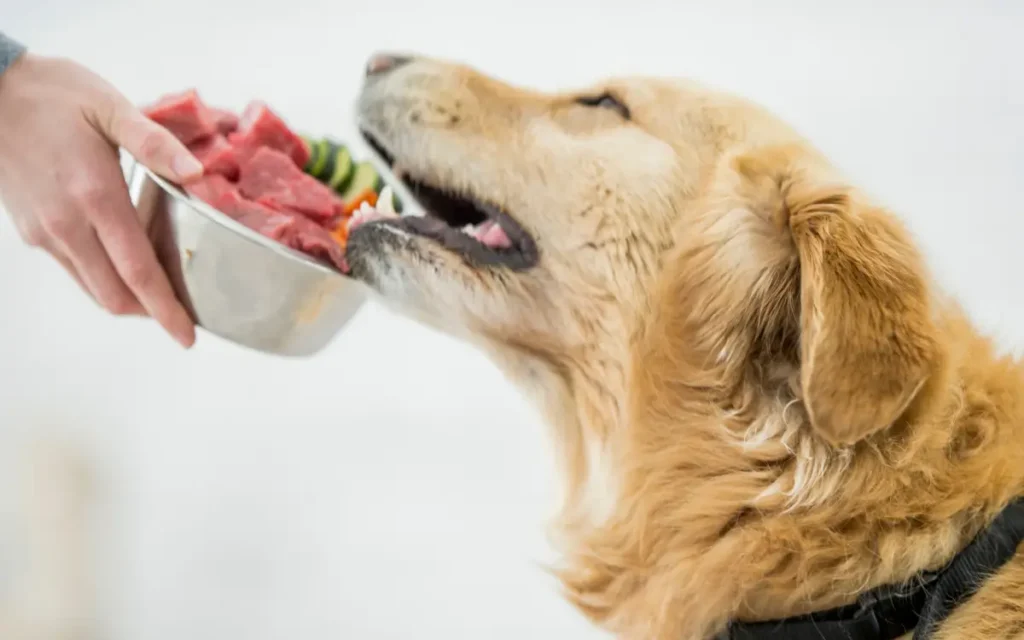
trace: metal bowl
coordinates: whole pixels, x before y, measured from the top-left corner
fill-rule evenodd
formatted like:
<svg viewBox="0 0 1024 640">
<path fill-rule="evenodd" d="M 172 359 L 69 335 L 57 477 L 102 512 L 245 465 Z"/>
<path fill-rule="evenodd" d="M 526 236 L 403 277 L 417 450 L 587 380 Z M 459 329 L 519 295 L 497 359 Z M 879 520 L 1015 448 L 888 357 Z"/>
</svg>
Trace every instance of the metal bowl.
<svg viewBox="0 0 1024 640">
<path fill-rule="evenodd" d="M 280 356 L 309 356 L 323 349 L 365 302 L 368 290 L 359 282 L 349 278 L 303 254 L 267 238 L 237 222 L 203 202 L 193 198 L 128 156 L 125 169 L 131 199 L 148 228 L 154 247 L 176 293 L 198 326 L 213 334 L 243 346 Z"/>
</svg>

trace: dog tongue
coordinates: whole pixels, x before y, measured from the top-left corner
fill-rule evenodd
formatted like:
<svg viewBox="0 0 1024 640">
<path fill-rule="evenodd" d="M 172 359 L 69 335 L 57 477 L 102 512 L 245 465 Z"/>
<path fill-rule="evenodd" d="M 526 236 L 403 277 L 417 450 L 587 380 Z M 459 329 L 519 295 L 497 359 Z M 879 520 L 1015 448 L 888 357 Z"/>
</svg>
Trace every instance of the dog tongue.
<svg viewBox="0 0 1024 640">
<path fill-rule="evenodd" d="M 507 248 L 511 246 L 511 242 L 506 233 L 501 226 L 493 221 L 489 220 L 480 225 L 477 230 L 476 235 L 477 239 L 486 246 L 493 248 Z"/>
</svg>

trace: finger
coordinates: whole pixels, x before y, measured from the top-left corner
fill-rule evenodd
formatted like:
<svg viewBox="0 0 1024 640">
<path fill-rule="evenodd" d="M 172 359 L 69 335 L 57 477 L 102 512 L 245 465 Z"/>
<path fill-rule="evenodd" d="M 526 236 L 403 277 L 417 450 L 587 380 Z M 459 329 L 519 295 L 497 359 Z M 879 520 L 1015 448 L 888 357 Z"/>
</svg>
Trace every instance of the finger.
<svg viewBox="0 0 1024 640">
<path fill-rule="evenodd" d="M 123 181 L 115 152 L 110 149 L 101 149 L 101 153 L 106 154 L 107 162 L 96 168 L 92 178 L 94 185 L 119 185 L 119 188 L 85 188 L 84 195 L 80 200 L 86 218 L 92 223 L 101 244 L 123 282 L 146 311 L 180 343 L 187 348 L 195 342 L 195 330 L 192 320 L 176 296 L 132 205 Z"/>
<path fill-rule="evenodd" d="M 103 308 L 116 315 L 137 315 L 143 312 L 142 306 L 125 284 L 108 257 L 94 231 L 86 223 L 84 219 L 77 219 L 73 224 L 46 220 L 44 226 L 50 234 L 50 239 L 40 244 L 45 249 L 78 279 L 82 286 Z"/>
<path fill-rule="evenodd" d="M 80 288 L 91 300 L 97 304 L 99 303 L 95 295 L 87 285 L 70 259 L 57 247 L 55 242 L 48 240 L 40 244 L 40 248 L 46 251 L 67 273 L 77 284 Z M 145 311 L 139 302 L 133 299 L 133 304 L 127 305 L 122 315 L 129 315 L 146 316 Z"/>
<path fill-rule="evenodd" d="M 40 247 L 48 253 L 51 257 L 55 259 L 58 263 L 86 294 L 95 301 L 95 297 L 80 275 L 75 267 L 71 262 L 53 242 L 46 242 Z"/>
<path fill-rule="evenodd" d="M 203 166 L 193 155 L 186 146 L 165 128 L 148 118 L 125 98 L 118 93 L 103 108 L 109 112 L 100 116 L 97 121 L 108 139 L 115 144 L 124 148 L 141 163 L 158 174 L 170 180 L 183 183 L 196 179 L 203 174 Z"/>
<path fill-rule="evenodd" d="M 15 217 L 14 221 L 17 229 L 24 242 L 29 246 L 43 251 L 52 257 L 76 282 L 81 289 L 93 302 L 97 302 L 95 295 L 79 274 L 75 267 L 67 257 L 57 241 L 44 229 L 36 218 L 23 218 Z"/>
</svg>

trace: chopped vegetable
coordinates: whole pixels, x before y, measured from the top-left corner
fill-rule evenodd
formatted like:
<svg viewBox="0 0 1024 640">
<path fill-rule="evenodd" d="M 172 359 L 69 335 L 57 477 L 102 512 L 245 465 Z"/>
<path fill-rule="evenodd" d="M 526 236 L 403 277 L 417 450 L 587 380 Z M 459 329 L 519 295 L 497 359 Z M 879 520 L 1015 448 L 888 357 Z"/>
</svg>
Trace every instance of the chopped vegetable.
<svg viewBox="0 0 1024 640">
<path fill-rule="evenodd" d="M 344 146 L 339 146 L 335 156 L 333 172 L 330 175 L 327 181 L 329 187 L 339 194 L 344 192 L 353 176 L 354 172 L 354 167 L 350 151 Z"/>
<path fill-rule="evenodd" d="M 381 177 L 372 163 L 365 161 L 355 165 L 352 178 L 345 191 L 341 194 L 343 199 L 348 203 L 352 201 L 356 196 L 363 193 L 368 189 L 377 194 L 383 186 Z"/>
<path fill-rule="evenodd" d="M 373 188 L 367 188 L 350 199 L 346 199 L 343 214 L 345 217 L 350 216 L 361 206 L 364 201 L 372 207 L 376 206 L 377 202 L 378 194 Z"/>
<path fill-rule="evenodd" d="M 340 219 L 334 229 L 333 228 L 330 232 L 331 237 L 342 247 L 346 246 L 348 239 L 348 219 Z"/>
<path fill-rule="evenodd" d="M 330 143 L 323 139 L 315 142 L 311 149 L 311 159 L 309 164 L 310 168 L 307 172 L 315 178 L 320 179 L 330 151 Z"/>
</svg>

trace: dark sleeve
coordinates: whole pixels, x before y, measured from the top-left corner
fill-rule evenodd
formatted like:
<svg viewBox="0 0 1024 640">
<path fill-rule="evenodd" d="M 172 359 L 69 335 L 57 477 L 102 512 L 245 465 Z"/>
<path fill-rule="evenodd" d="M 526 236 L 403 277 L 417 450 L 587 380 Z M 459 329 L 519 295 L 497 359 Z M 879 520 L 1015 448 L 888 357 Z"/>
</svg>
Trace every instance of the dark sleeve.
<svg viewBox="0 0 1024 640">
<path fill-rule="evenodd" d="M 8 37 L 2 32 L 0 32 L 0 75 L 17 59 L 25 52 L 25 47 L 16 41 Z"/>
</svg>

